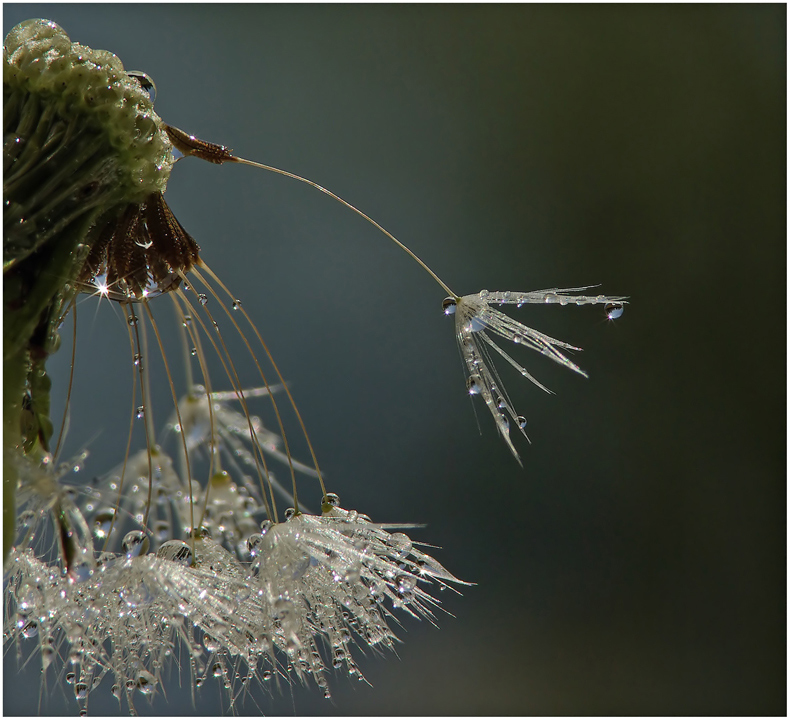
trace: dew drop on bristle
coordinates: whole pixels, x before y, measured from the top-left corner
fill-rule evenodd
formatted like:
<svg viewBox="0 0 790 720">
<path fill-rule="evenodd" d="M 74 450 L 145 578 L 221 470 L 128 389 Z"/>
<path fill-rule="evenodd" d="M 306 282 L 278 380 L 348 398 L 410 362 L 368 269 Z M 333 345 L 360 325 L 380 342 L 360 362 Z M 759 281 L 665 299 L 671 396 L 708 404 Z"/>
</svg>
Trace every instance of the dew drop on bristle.
<svg viewBox="0 0 790 720">
<path fill-rule="evenodd" d="M 133 359 L 134 360 L 134 364 L 136 367 L 140 367 L 141 365 L 142 358 L 141 354 L 134 354 Z"/>
<path fill-rule="evenodd" d="M 387 540 L 387 544 L 391 547 L 390 555 L 395 558 L 405 558 L 410 552 L 412 548 L 412 543 L 409 537 L 403 533 L 393 533 Z"/>
<path fill-rule="evenodd" d="M 88 694 L 88 689 L 87 684 L 83 682 L 80 682 L 75 685 L 74 689 L 75 697 L 78 699 L 85 699 Z"/>
<path fill-rule="evenodd" d="M 190 352 L 192 356 L 196 356 L 197 354 L 197 349 L 196 347 L 192 347 Z"/>
<path fill-rule="evenodd" d="M 186 315 L 183 317 L 183 321 L 182 323 L 184 327 L 189 327 L 192 323 L 192 318 L 190 315 Z"/>
<path fill-rule="evenodd" d="M 609 320 L 613 320 L 617 319 L 621 317 L 624 311 L 624 305 L 621 303 L 607 303 L 604 308 L 606 315 Z"/>
<path fill-rule="evenodd" d="M 481 393 L 481 378 L 477 375 L 470 375 L 467 379 L 467 390 L 470 395 L 475 395 Z"/>
<path fill-rule="evenodd" d="M 454 297 L 448 297 L 444 299 L 442 304 L 442 308 L 445 315 L 451 315 L 455 314 L 456 310 L 457 302 Z"/>
<path fill-rule="evenodd" d="M 162 544 L 156 552 L 157 557 L 181 564 L 186 565 L 190 565 L 192 561 L 192 551 L 190 545 L 180 540 L 171 540 Z"/>
<path fill-rule="evenodd" d="M 151 694 L 153 691 L 156 684 L 156 680 L 152 674 L 144 670 L 139 673 L 137 680 L 137 689 L 143 694 Z"/>
<path fill-rule="evenodd" d="M 258 533 L 253 533 L 247 540 L 247 547 L 249 552 L 252 557 L 257 557 L 259 553 L 259 548 L 263 540 L 263 536 Z"/>
<path fill-rule="evenodd" d="M 527 422 L 526 418 L 523 416 L 518 416 L 517 420 L 519 427 L 523 430 L 526 428 Z"/>
<path fill-rule="evenodd" d="M 143 405 L 137 407 L 136 415 L 137 419 L 141 419 L 143 418 L 145 413 L 145 409 Z"/>
<path fill-rule="evenodd" d="M 52 662 L 55 656 L 55 651 L 51 644 L 44 644 L 41 649 L 42 669 L 46 670 Z"/>
<path fill-rule="evenodd" d="M 340 507 L 340 500 L 338 495 L 334 493 L 327 493 L 324 499 L 325 503 L 333 507 Z"/>
<path fill-rule="evenodd" d="M 234 310 L 238 310 L 241 306 L 241 302 L 237 299 L 235 299 L 232 304 L 232 309 Z"/>
<path fill-rule="evenodd" d="M 484 321 L 477 317 L 472 317 L 469 322 L 464 329 L 469 332 L 476 333 L 486 329 L 486 325 Z"/>
<path fill-rule="evenodd" d="M 164 520 L 158 520 L 154 525 L 154 534 L 156 538 L 159 542 L 165 542 L 169 535 L 169 530 L 170 526 L 168 522 Z"/>
<path fill-rule="evenodd" d="M 202 293 L 198 295 L 198 299 L 201 305 L 206 305 L 208 301 L 208 299 L 206 295 Z"/>
<path fill-rule="evenodd" d="M 110 531 L 115 515 L 115 510 L 112 508 L 106 508 L 98 511 L 94 517 L 93 524 L 93 531 L 96 536 L 101 539 L 106 538 Z"/>
<path fill-rule="evenodd" d="M 221 646 L 219 641 L 207 634 L 205 634 L 203 640 L 203 644 L 208 652 L 211 653 L 217 652 Z"/>
<path fill-rule="evenodd" d="M 136 315 L 131 315 L 128 319 L 128 324 L 131 326 L 135 326 L 137 323 L 138 319 Z"/>
<path fill-rule="evenodd" d="M 147 553 L 149 548 L 150 542 L 147 536 L 144 532 L 137 530 L 133 530 L 125 535 L 122 542 L 122 549 L 128 558 L 136 557 Z"/>
</svg>

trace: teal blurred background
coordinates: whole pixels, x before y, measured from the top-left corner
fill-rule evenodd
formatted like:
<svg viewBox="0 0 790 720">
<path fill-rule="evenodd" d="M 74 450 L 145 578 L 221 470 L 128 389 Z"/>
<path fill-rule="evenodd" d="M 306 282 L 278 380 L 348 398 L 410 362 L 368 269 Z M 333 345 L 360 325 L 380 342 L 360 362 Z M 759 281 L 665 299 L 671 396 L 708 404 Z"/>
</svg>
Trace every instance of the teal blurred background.
<svg viewBox="0 0 790 720">
<path fill-rule="evenodd" d="M 411 247 L 459 293 L 602 284 L 602 292 L 632 297 L 621 320 L 609 324 L 600 308 L 526 307 L 515 313 L 526 324 L 585 348 L 576 359 L 591 376 L 587 381 L 526 350 L 516 356 L 557 395 L 548 396 L 499 365 L 515 405 L 528 419 L 532 444 L 520 443 L 523 471 L 498 438 L 490 415 L 469 403 L 450 321 L 440 313 L 444 294 L 421 269 L 361 219 L 311 188 L 258 170 L 186 160 L 175 167 L 166 197 L 180 221 L 200 243 L 204 260 L 229 284 L 259 325 L 292 387 L 333 491 L 349 506 L 380 520 L 427 523 L 413 535 L 443 548 L 435 554 L 454 574 L 475 584 L 458 597 L 445 591 L 439 629 L 405 619 L 397 658 L 369 655 L 359 663 L 372 687 L 339 675 L 331 680 L 334 697 L 328 703 L 311 687 L 254 696 L 242 712 L 291 715 L 785 715 L 786 709 L 786 6 L 428 5 L 5 5 L 4 31 L 32 16 L 59 22 L 74 41 L 115 52 L 127 68 L 146 71 L 158 85 L 157 111 L 167 122 L 250 158 L 285 168 L 321 183 L 369 214 Z M 131 366 L 125 330 L 116 310 L 81 303 L 75 391 L 66 455 L 89 445 L 89 473 L 103 474 L 121 459 L 130 408 Z M 35 714 L 41 676 L 34 663 L 18 675 L 14 649 L 5 656 L 4 713 Z M 193 708 L 186 673 L 141 713 L 218 714 L 222 706 L 216 689 L 204 689 Z M 41 705 L 43 714 L 77 714 L 71 687 L 49 674 Z M 66 395 L 70 325 L 65 325 L 64 348 L 51 363 L 58 414 Z M 107 686 L 91 694 L 91 713 L 118 712 Z M 159 413 L 167 412 L 169 391 L 161 372 L 154 392 Z"/>
</svg>

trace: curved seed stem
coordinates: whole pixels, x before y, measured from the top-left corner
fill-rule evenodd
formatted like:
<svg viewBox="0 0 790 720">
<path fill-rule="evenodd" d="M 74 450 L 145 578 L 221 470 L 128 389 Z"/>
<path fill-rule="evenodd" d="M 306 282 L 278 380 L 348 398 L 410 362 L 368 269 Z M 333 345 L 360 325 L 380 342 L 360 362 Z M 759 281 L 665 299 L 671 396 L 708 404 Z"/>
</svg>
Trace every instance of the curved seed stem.
<svg viewBox="0 0 790 720">
<path fill-rule="evenodd" d="M 293 179 L 306 184 L 329 196 L 354 212 L 375 227 L 405 252 L 414 260 L 450 295 L 456 299 L 460 299 L 439 276 L 410 249 L 382 226 L 366 214 L 345 200 L 329 190 L 309 179 L 281 169 L 235 156 L 229 156 L 229 161 L 262 169 Z"/>
</svg>

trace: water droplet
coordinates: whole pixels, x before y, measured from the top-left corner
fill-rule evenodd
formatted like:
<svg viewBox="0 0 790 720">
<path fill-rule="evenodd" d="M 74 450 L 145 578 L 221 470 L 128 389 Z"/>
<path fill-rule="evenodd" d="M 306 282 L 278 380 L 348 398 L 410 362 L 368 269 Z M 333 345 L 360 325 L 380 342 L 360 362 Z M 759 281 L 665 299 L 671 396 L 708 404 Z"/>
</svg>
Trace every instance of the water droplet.
<svg viewBox="0 0 790 720">
<path fill-rule="evenodd" d="M 220 649 L 221 645 L 219 641 L 210 635 L 204 633 L 203 644 L 204 646 L 209 653 L 217 652 Z"/>
<path fill-rule="evenodd" d="M 185 315 L 183 318 L 183 326 L 186 327 L 190 326 L 192 323 L 192 317 L 189 315 Z"/>
<path fill-rule="evenodd" d="M 489 295 L 490 294 L 488 290 L 482 289 L 479 293 L 479 298 L 485 300 Z"/>
<path fill-rule="evenodd" d="M 133 314 L 128 317 L 128 323 L 130 326 L 134 326 L 137 324 L 138 320 L 137 316 Z"/>
<path fill-rule="evenodd" d="M 141 670 L 138 676 L 136 685 L 138 690 L 143 694 L 151 694 L 155 688 L 156 680 L 152 674 L 144 670 Z"/>
<path fill-rule="evenodd" d="M 119 698 L 120 698 L 120 694 L 121 690 L 120 685 L 116 684 L 114 684 L 111 689 L 111 691 L 114 697 Z"/>
<path fill-rule="evenodd" d="M 93 524 L 93 531 L 97 538 L 103 539 L 106 538 L 110 531 L 115 515 L 115 508 L 105 508 L 98 511 L 94 517 Z"/>
<path fill-rule="evenodd" d="M 293 603 L 286 598 L 280 597 L 274 602 L 273 607 L 275 612 L 274 615 L 276 619 L 283 620 L 291 614 L 293 607 Z"/>
<path fill-rule="evenodd" d="M 482 385 L 480 375 L 472 374 L 467 379 L 467 390 L 470 395 L 475 395 L 480 393 Z"/>
<path fill-rule="evenodd" d="M 65 679 L 68 684 L 72 684 L 74 683 L 76 678 L 76 674 L 72 672 L 70 672 L 66 674 Z"/>
<path fill-rule="evenodd" d="M 136 413 L 136 417 L 139 419 L 143 418 L 144 416 L 145 411 L 145 407 L 142 405 L 137 407 Z"/>
<path fill-rule="evenodd" d="M 442 304 L 442 308 L 445 315 L 451 315 L 455 314 L 456 310 L 457 302 L 455 298 L 451 297 L 446 297 Z"/>
<path fill-rule="evenodd" d="M 25 611 L 24 614 L 27 618 L 28 611 L 33 612 L 36 608 L 43 600 L 43 596 L 40 590 L 29 583 L 22 583 L 16 593 L 17 606 L 20 611 Z"/>
<path fill-rule="evenodd" d="M 32 620 L 27 622 L 23 628 L 22 633 L 25 638 L 32 638 L 38 635 L 38 623 Z"/>
<path fill-rule="evenodd" d="M 290 520 L 295 516 L 296 512 L 294 508 L 287 508 L 284 513 L 284 516 L 286 521 Z"/>
<path fill-rule="evenodd" d="M 87 709 L 86 708 L 82 708 L 79 713 L 79 716 L 82 717 L 87 717 L 88 713 Z"/>
<path fill-rule="evenodd" d="M 263 536 L 257 533 L 253 533 L 247 540 L 247 547 L 249 552 L 252 557 L 257 557 L 260 551 L 260 546 L 263 540 Z"/>
<path fill-rule="evenodd" d="M 332 507 L 336 508 L 340 506 L 340 501 L 338 495 L 334 493 L 327 493 L 324 498 L 323 503 Z"/>
<path fill-rule="evenodd" d="M 147 553 L 150 545 L 149 537 L 143 532 L 138 530 L 134 530 L 127 533 L 124 537 L 122 543 L 122 549 L 128 558 L 136 557 Z"/>
<path fill-rule="evenodd" d="M 396 578 L 398 589 L 401 593 L 409 592 L 415 589 L 417 582 L 415 577 L 410 575 L 401 575 Z"/>
<path fill-rule="evenodd" d="M 621 317 L 624 311 L 624 303 L 607 303 L 604 308 L 606 315 L 609 320 L 613 320 L 617 319 Z"/>
<path fill-rule="evenodd" d="M 269 681 L 273 676 L 272 672 L 268 671 L 265 671 L 262 673 L 262 677 L 264 681 Z"/>
<path fill-rule="evenodd" d="M 198 539 L 211 538 L 212 536 L 210 529 L 204 525 L 192 531 L 191 535 Z M 195 480 L 193 483 L 197 484 Z"/>
<path fill-rule="evenodd" d="M 171 540 L 162 544 L 156 552 L 157 557 L 181 564 L 186 565 L 191 565 L 192 561 L 192 551 L 190 546 L 182 540 Z"/>
<path fill-rule="evenodd" d="M 356 563 L 348 567 L 344 575 L 344 580 L 349 583 L 354 584 L 359 581 L 361 574 L 361 565 Z"/>
<path fill-rule="evenodd" d="M 85 699 L 88 694 L 88 687 L 86 683 L 82 682 L 79 682 L 75 684 L 74 691 L 76 699 Z"/>
<path fill-rule="evenodd" d="M 546 293 L 543 298 L 544 302 L 546 303 L 550 303 L 557 302 L 558 298 L 557 294 L 552 292 L 553 293 Z"/>
<path fill-rule="evenodd" d="M 523 416 L 519 416 L 518 415 L 517 420 L 519 427 L 523 430 L 526 428 L 527 422 L 526 418 Z"/>
<path fill-rule="evenodd" d="M 403 533 L 394 533 L 388 537 L 387 542 L 391 549 L 390 555 L 395 558 L 404 558 L 408 555 L 412 548 L 412 543 L 409 537 Z"/>
<path fill-rule="evenodd" d="M 201 305 L 206 305 L 208 301 L 208 299 L 206 295 L 202 293 L 198 295 L 198 299 Z"/>
<path fill-rule="evenodd" d="M 504 399 L 503 398 L 499 398 L 497 402 L 497 408 L 500 410 L 504 410 L 506 407 L 506 403 Z"/>
<path fill-rule="evenodd" d="M 261 531 L 261 535 L 264 535 L 269 531 L 272 526 L 272 521 L 267 519 L 263 520 L 260 524 Z"/>
<path fill-rule="evenodd" d="M 214 677 L 219 677 L 223 675 L 223 668 L 221 664 L 222 663 L 215 663 L 212 669 L 212 673 Z"/>
<path fill-rule="evenodd" d="M 232 304 L 232 309 L 234 310 L 238 310 L 241 306 L 241 302 L 237 299 L 235 299 Z"/>
<path fill-rule="evenodd" d="M 137 353 L 133 356 L 134 365 L 138 367 L 140 367 L 142 359 L 142 358 L 141 354 Z"/>
<path fill-rule="evenodd" d="M 160 542 L 165 542 L 169 536 L 169 532 L 170 526 L 168 522 L 164 520 L 158 520 L 154 525 L 154 532 L 156 539 Z"/>
<path fill-rule="evenodd" d="M 192 356 L 196 356 L 197 354 L 197 348 L 193 346 L 190 351 Z"/>
</svg>

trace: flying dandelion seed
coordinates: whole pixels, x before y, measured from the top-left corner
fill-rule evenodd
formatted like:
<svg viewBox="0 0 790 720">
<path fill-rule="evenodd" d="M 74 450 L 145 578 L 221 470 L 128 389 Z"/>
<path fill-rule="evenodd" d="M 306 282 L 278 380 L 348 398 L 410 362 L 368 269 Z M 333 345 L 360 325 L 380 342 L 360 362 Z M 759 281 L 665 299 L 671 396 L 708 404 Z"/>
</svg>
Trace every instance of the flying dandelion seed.
<svg viewBox="0 0 790 720">
<path fill-rule="evenodd" d="M 312 683 L 329 699 L 335 670 L 364 681 L 357 660 L 365 649 L 393 651 L 398 614 L 434 622 L 438 601 L 429 591 L 464 584 L 403 532 L 415 526 L 377 523 L 355 510 L 346 510 L 327 488 L 303 418 L 265 340 L 241 302 L 207 264 L 194 237 L 179 223 L 164 197 L 176 150 L 186 158 L 251 166 L 291 178 L 321 191 L 369 222 L 416 262 L 449 295 L 443 311 L 454 316 L 470 394 L 481 394 L 510 450 L 519 457 L 508 433 L 511 420 L 524 432 L 527 420 L 516 412 L 487 356 L 489 346 L 534 383 L 544 387 L 490 338 L 489 333 L 529 347 L 584 375 L 562 351 L 579 349 L 526 327 L 490 306 L 509 303 L 605 304 L 609 320 L 622 315 L 623 297 L 568 295 L 568 290 L 459 296 L 409 248 L 362 211 L 317 183 L 287 171 L 239 157 L 223 146 L 207 142 L 162 121 L 154 111 L 155 85 L 145 73 L 125 71 L 117 56 L 73 43 L 53 21 L 33 20 L 14 27 L 5 40 L 4 292 L 6 379 L 4 515 L 5 519 L 5 643 L 71 684 L 80 715 L 89 713 L 91 692 L 108 683 L 121 709 L 136 713 L 135 703 L 163 692 L 163 682 L 174 663 L 187 669 L 195 689 L 215 677 L 226 691 L 227 709 L 239 711 L 252 683 Z M 117 467 L 90 482 L 80 482 L 86 456 L 61 464 L 50 414 L 46 358 L 58 349 L 58 329 L 75 308 L 78 292 L 118 306 L 128 340 L 132 386 L 128 436 L 117 445 Z M 175 313 L 183 357 L 173 362 L 159 308 L 166 304 Z M 169 396 L 152 393 L 150 375 L 154 359 L 163 367 Z M 252 403 L 268 405 L 271 425 L 252 413 Z M 255 368 L 255 385 L 242 382 L 241 363 Z M 294 436 L 300 436 L 309 458 L 294 457 Z M 243 347 L 241 356 L 229 350 L 230 337 Z M 219 362 L 223 373 L 208 371 Z"/>
<path fill-rule="evenodd" d="M 470 395 L 480 395 L 494 418 L 498 431 L 515 457 L 520 462 L 519 455 L 510 437 L 511 420 L 526 438 L 526 418 L 517 413 L 490 359 L 489 348 L 493 350 L 522 375 L 547 393 L 552 392 L 490 338 L 490 334 L 536 351 L 563 366 L 586 377 L 586 373 L 561 351 L 580 351 L 581 349 L 532 329 L 514 320 L 492 306 L 510 304 L 519 308 L 525 304 L 545 304 L 574 305 L 604 304 L 609 320 L 622 316 L 625 298 L 571 294 L 590 289 L 586 287 L 564 289 L 555 288 L 528 292 L 491 292 L 483 290 L 474 295 L 446 298 L 442 304 L 444 314 L 454 316 L 457 340 L 467 372 L 467 388 Z"/>
</svg>

